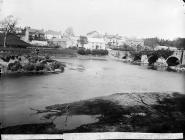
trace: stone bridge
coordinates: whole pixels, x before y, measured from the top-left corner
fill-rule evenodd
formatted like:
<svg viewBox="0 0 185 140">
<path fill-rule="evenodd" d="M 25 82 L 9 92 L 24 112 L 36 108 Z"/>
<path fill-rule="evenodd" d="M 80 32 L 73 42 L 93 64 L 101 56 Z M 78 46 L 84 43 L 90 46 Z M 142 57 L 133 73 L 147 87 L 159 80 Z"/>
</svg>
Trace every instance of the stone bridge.
<svg viewBox="0 0 185 140">
<path fill-rule="evenodd" d="M 178 51 L 174 51 L 174 53 L 165 60 L 169 67 L 170 66 L 174 66 L 180 64 L 185 65 L 185 50 L 176 50 Z M 111 50 L 110 50 L 109 53 L 110 56 L 116 57 L 121 59 L 127 56 L 130 56 L 130 52 L 128 51 Z M 151 58 L 155 60 L 152 61 L 156 62 L 158 58 L 156 57 L 157 58 L 152 58 L 152 56 L 147 58 L 146 56 L 148 62 L 150 58 L 151 60 Z"/>
<path fill-rule="evenodd" d="M 174 62 L 178 62 L 183 65 L 185 65 L 185 50 L 176 50 L 178 51 L 174 51 L 174 53 L 166 59 L 167 64 L 169 65 L 169 64 Z"/>
</svg>

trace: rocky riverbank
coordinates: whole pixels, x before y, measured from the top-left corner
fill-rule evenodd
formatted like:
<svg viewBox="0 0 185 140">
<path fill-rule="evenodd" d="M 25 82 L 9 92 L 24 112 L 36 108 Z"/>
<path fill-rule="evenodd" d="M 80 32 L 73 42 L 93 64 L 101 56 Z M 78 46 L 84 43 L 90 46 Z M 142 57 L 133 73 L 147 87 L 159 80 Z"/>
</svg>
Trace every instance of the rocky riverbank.
<svg viewBox="0 0 185 140">
<path fill-rule="evenodd" d="M 32 109 L 35 113 L 48 121 L 46 123 L 38 124 L 29 124 L 7 127 L 1 129 L 1 133 L 52 133 L 75 132 L 113 132 L 118 131 L 123 132 L 160 132 L 158 133 L 167 132 L 185 132 L 185 111 L 184 107 L 185 103 L 185 95 L 178 93 L 157 93 L 154 92 L 150 93 L 119 93 L 108 96 L 94 98 L 92 99 L 79 101 L 71 103 L 51 105 L 46 107 L 43 109 Z M 97 115 L 98 122 L 88 124 L 84 124 L 76 128 L 68 130 L 62 129 L 56 129 L 55 124 L 53 123 L 56 118 L 64 115 L 67 117 L 75 115 Z"/>
</svg>

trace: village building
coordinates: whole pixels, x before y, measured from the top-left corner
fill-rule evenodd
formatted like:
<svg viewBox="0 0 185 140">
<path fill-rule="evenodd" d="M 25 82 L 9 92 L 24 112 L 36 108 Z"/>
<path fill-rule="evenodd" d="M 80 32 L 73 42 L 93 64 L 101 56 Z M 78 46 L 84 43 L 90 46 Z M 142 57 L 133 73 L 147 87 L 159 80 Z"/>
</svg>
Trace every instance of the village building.
<svg viewBox="0 0 185 140">
<path fill-rule="evenodd" d="M 104 36 L 98 32 L 97 31 L 93 31 L 88 33 L 87 34 L 87 44 L 84 44 L 84 48 L 92 50 L 95 49 L 106 49 L 106 43 L 104 39 Z"/>
<path fill-rule="evenodd" d="M 87 40 L 88 42 L 85 46 L 86 49 L 91 49 L 89 50 L 98 49 L 106 49 L 106 47 L 105 42 L 103 38 L 92 38 L 88 37 Z"/>
<path fill-rule="evenodd" d="M 78 46 L 78 42 L 79 38 L 78 36 L 70 37 L 64 37 L 64 36 L 60 38 L 52 38 L 48 40 L 48 43 L 49 47 L 65 48 L 76 47 Z"/>
<path fill-rule="evenodd" d="M 61 39 L 62 38 L 62 34 L 59 30 L 59 32 L 51 30 L 47 30 L 46 32 L 45 30 L 45 37 L 48 41 L 49 40 L 53 38 Z"/>
<path fill-rule="evenodd" d="M 118 34 L 114 35 L 110 35 L 106 34 L 104 35 L 104 39 L 105 41 L 107 46 L 112 48 L 113 47 L 117 47 L 124 44 L 125 41 L 123 37 L 119 36 Z"/>
<path fill-rule="evenodd" d="M 48 40 L 48 43 L 49 47 L 62 48 L 67 48 L 67 43 L 66 39 L 62 38 L 50 38 L 52 39 Z"/>
<path fill-rule="evenodd" d="M 79 38 L 77 40 L 77 48 L 86 48 L 86 47 L 88 43 L 88 41 L 87 36 L 79 36 Z"/>
<path fill-rule="evenodd" d="M 27 28 L 23 29 L 23 34 L 21 38 L 22 40 L 36 46 L 47 46 L 48 44 L 46 40 L 44 30 L 40 30 L 31 28 L 29 27 L 25 27 Z"/>
</svg>

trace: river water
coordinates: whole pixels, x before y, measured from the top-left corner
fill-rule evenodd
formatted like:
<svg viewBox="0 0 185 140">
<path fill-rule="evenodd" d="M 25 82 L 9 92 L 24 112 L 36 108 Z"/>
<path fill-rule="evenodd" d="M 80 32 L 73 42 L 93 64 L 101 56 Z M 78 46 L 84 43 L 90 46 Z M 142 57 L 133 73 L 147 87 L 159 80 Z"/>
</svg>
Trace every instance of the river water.
<svg viewBox="0 0 185 140">
<path fill-rule="evenodd" d="M 150 92 L 148 91 L 157 92 L 184 92 L 184 75 L 181 73 L 170 72 L 164 71 L 158 71 L 150 69 L 140 66 L 136 65 L 126 64 L 120 61 L 114 60 L 108 58 L 102 59 L 96 59 L 64 58 L 58 60 L 66 63 L 66 67 L 64 73 L 56 74 L 43 75 L 25 76 L 11 76 L 1 77 L 0 82 L 0 114 L 0 121 L 3 126 L 11 126 L 20 124 L 37 123 L 41 122 L 39 116 L 33 114 L 34 112 L 29 108 L 37 108 L 41 109 L 47 106 L 55 104 L 59 104 L 81 100 L 90 98 L 95 97 L 108 95 L 116 93 L 127 92 Z M 95 121 L 97 117 L 83 115 L 81 116 L 75 116 L 69 120 L 68 126 L 64 125 L 64 121 L 65 117 L 56 120 L 57 127 L 62 128 L 70 129 L 78 126 L 85 123 L 90 123 Z"/>
</svg>

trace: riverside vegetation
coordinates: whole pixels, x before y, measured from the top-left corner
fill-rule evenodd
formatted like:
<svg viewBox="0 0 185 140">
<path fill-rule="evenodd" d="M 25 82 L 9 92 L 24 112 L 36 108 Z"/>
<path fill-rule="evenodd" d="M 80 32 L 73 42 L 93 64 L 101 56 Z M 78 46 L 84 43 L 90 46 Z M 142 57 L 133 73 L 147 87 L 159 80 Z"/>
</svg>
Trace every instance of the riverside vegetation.
<svg viewBox="0 0 185 140">
<path fill-rule="evenodd" d="M 9 56 L 1 57 L 2 62 L 1 65 L 2 72 L 3 74 L 20 73 L 35 73 L 44 72 L 42 73 L 53 72 L 57 70 L 57 69 L 62 72 L 64 71 L 64 69 L 65 65 L 58 61 L 54 60 L 47 56 L 41 56 L 35 55 L 29 56 L 31 55 L 27 55 L 25 56 Z"/>
<path fill-rule="evenodd" d="M 77 51 L 78 54 L 83 55 L 96 55 L 101 56 L 108 55 L 108 51 L 107 50 L 99 49 L 92 49 L 94 50 L 86 49 L 82 49 L 84 48 L 80 49 Z"/>
</svg>

